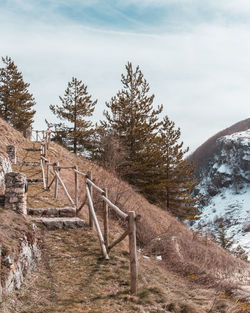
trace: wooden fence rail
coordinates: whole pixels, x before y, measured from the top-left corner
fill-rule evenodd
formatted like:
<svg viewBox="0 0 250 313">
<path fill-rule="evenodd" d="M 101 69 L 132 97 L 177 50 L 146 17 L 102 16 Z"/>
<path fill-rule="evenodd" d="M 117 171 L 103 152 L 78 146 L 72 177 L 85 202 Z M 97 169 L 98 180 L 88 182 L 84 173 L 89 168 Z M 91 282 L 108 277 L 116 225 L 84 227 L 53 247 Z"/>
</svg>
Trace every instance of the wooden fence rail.
<svg viewBox="0 0 250 313">
<path fill-rule="evenodd" d="M 50 135 L 45 132 L 39 132 L 42 134 L 41 149 L 41 162 L 42 174 L 44 189 L 50 189 L 54 183 L 54 197 L 58 198 L 58 186 L 60 184 L 71 205 L 76 208 L 77 213 L 85 204 L 86 200 L 88 200 L 89 217 L 89 226 L 91 227 L 95 226 L 101 249 L 104 258 L 108 260 L 110 250 L 118 244 L 128 236 L 129 240 L 130 270 L 130 287 L 131 293 L 135 294 L 137 291 L 138 267 L 136 241 L 136 221 L 138 217 L 133 210 L 131 212 L 125 213 L 108 198 L 108 192 L 107 188 L 102 189 L 93 181 L 92 172 L 84 173 L 80 171 L 77 166 L 60 166 L 58 162 L 54 163 L 50 163 L 49 159 L 46 157 L 49 146 Z M 123 234 L 122 234 L 110 244 L 109 241 L 109 211 L 112 210 L 127 223 Z M 103 234 L 95 211 L 93 198 L 94 196 L 93 189 L 100 193 L 99 197 L 103 202 Z M 74 195 L 72 196 L 68 190 L 60 174 L 60 170 L 71 170 L 74 174 Z M 78 175 L 85 177 L 85 189 L 86 197 L 82 204 L 79 207 L 79 184 Z M 40 133 L 36 131 L 36 133 L 37 139 Z M 53 172 L 49 171 L 52 166 Z"/>
</svg>

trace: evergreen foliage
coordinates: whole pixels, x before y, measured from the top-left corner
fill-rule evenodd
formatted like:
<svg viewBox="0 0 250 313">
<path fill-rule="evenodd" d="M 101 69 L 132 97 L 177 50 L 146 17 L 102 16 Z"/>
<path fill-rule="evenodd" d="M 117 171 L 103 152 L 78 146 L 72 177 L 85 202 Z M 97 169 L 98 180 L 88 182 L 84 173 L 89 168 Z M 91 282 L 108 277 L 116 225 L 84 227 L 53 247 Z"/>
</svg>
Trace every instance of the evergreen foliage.
<svg viewBox="0 0 250 313">
<path fill-rule="evenodd" d="M 183 150 L 183 142 L 179 142 L 181 134 L 180 128 L 175 129 L 175 123 L 165 116 L 160 131 L 160 144 L 163 163 L 160 172 L 160 178 L 162 185 L 160 198 L 162 201 L 162 206 L 173 213 L 173 214 L 181 219 L 187 219 L 191 220 L 197 218 L 199 214 L 198 209 L 199 198 L 193 198 L 190 196 L 193 188 L 200 183 L 195 179 L 194 168 L 188 161 L 184 159 L 184 155 L 188 152 L 188 148 Z"/>
<path fill-rule="evenodd" d="M 199 182 L 195 181 L 193 166 L 184 159 L 184 155 L 189 149 L 183 149 L 183 143 L 179 143 L 180 135 L 180 129 L 175 130 L 175 124 L 169 120 L 167 116 L 161 122 L 159 115 L 163 109 L 162 105 L 155 109 L 153 107 L 154 95 L 149 95 L 150 88 L 141 71 L 138 66 L 134 70 L 131 63 L 126 64 L 126 75 L 122 74 L 121 80 L 123 87 L 106 105 L 109 110 L 104 111 L 106 120 L 101 122 L 102 126 L 102 133 L 106 131 L 106 134 L 112 135 L 112 138 L 119 141 L 119 147 L 122 147 L 126 153 L 121 163 L 116 166 L 118 173 L 130 183 L 137 187 L 139 191 L 145 195 L 150 202 L 160 205 L 163 208 L 168 210 L 181 219 L 196 219 L 199 214 L 197 204 L 200 199 L 193 199 L 190 194 L 192 190 Z M 105 158 L 105 150 L 98 149 L 103 153 L 102 158 Z M 108 144 L 112 145 L 111 139 Z M 111 151 L 111 147 L 107 150 Z"/>
<path fill-rule="evenodd" d="M 102 126 L 106 128 L 116 138 L 120 141 L 127 153 L 126 161 L 120 169 L 120 173 L 131 183 L 135 185 L 139 184 L 140 177 L 137 176 L 140 172 L 146 149 L 148 151 L 152 142 L 156 136 L 156 132 L 160 124 L 158 117 L 164 107 L 160 106 L 155 110 L 153 107 L 153 103 L 154 95 L 148 95 L 150 88 L 141 71 L 138 66 L 134 70 L 130 61 L 126 66 L 126 75 L 122 74 L 122 78 L 121 80 L 123 87 L 106 105 L 109 111 L 104 111 L 104 114 L 107 120 L 102 122 Z M 145 166 L 145 171 L 149 168 Z"/>
<path fill-rule="evenodd" d="M 97 100 L 93 101 L 88 93 L 87 88 L 81 81 L 73 77 L 71 82 L 68 83 L 68 86 L 63 97 L 59 97 L 62 105 L 50 105 L 51 111 L 61 120 L 67 123 L 63 123 L 55 124 L 56 128 L 56 135 L 55 139 L 59 142 L 63 143 L 68 149 L 76 154 L 80 152 L 91 150 L 91 136 L 94 132 L 92 121 L 86 120 L 86 117 L 92 116 Z"/>
<path fill-rule="evenodd" d="M 234 242 L 233 240 L 233 236 L 227 236 L 226 231 L 226 221 L 222 218 L 220 218 L 215 224 L 216 240 L 219 245 L 223 248 L 229 250 L 232 246 Z"/>
<path fill-rule="evenodd" d="M 6 56 L 1 58 L 5 66 L 0 68 L 0 117 L 7 121 L 13 127 L 20 131 L 24 131 L 25 130 L 32 125 L 34 115 L 36 111 L 33 109 L 35 102 L 33 95 L 28 92 L 28 88 L 30 84 L 24 82 L 23 79 L 22 73 L 18 71 L 17 67 L 14 62 L 10 57 Z"/>
</svg>

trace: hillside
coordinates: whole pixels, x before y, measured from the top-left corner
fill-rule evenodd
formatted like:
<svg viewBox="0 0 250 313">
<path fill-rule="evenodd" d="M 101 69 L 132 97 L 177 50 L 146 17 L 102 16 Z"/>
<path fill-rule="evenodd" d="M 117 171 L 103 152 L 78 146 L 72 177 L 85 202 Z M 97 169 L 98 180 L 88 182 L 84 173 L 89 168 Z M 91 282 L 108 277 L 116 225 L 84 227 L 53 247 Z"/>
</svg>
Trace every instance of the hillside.
<svg viewBox="0 0 250 313">
<path fill-rule="evenodd" d="M 215 148 L 215 144 L 217 139 L 224 136 L 233 134 L 234 133 L 244 131 L 250 128 L 250 118 L 246 119 L 236 123 L 229 127 L 219 132 L 213 136 L 211 137 L 195 150 L 187 159 L 194 162 L 196 169 L 197 175 L 199 175 L 199 171 L 203 168 L 207 167 L 208 164 L 210 159 L 213 155 Z"/>
<path fill-rule="evenodd" d="M 77 157 L 58 145 L 52 144 L 47 157 L 53 162 L 58 161 L 64 166 L 77 165 L 80 170 L 84 172 L 91 170 L 96 183 L 100 186 L 108 188 L 110 199 L 125 211 L 134 210 L 143 217 L 138 223 L 139 262 L 140 266 L 139 285 L 139 291 L 137 296 L 129 296 L 126 276 L 128 268 L 127 243 L 114 250 L 109 264 L 102 260 L 97 240 L 89 230 L 49 231 L 42 229 L 40 234 L 43 257 L 37 271 L 33 273 L 25 283 L 21 290 L 13 294 L 4 305 L 4 312 L 74 312 L 105 312 L 102 307 L 108 302 L 106 312 L 225 312 L 247 312 L 248 304 L 239 302 L 237 306 L 231 292 L 238 290 L 246 291 L 250 284 L 249 279 L 250 270 L 249 263 L 236 259 L 207 238 L 201 237 L 193 232 L 166 212 L 149 203 L 130 186 L 97 165 L 90 162 L 82 157 Z M 31 144 L 4 122 L 0 121 L 3 130 L 0 134 L 1 151 L 5 152 L 5 144 L 15 144 L 18 150 L 18 158 L 24 160 L 25 156 L 24 146 Z M 28 203 L 33 205 L 38 201 L 37 205 L 47 205 L 52 201 L 51 195 L 34 192 L 28 194 Z M 69 190 L 73 193 L 73 174 L 66 170 L 62 170 L 61 174 Z M 114 217 L 114 227 L 112 231 L 112 237 L 122 232 L 122 224 Z M 63 206 L 66 202 L 66 198 L 60 189 L 60 200 Z M 81 199 L 85 199 L 84 183 L 82 180 L 81 189 Z M 97 199 L 95 205 L 100 212 L 103 203 Z M 86 219 L 86 211 L 84 207 L 80 214 Z M 34 303 L 39 309 L 34 311 Z M 88 284 L 92 286 L 87 293 Z M 247 292 L 239 294 L 247 296 Z"/>
<path fill-rule="evenodd" d="M 202 166 L 197 173 L 198 177 L 201 178 L 201 183 L 196 189 L 196 193 L 202 196 L 202 213 L 201 218 L 194 226 L 195 230 L 199 227 L 216 235 L 219 241 L 219 236 L 223 235 L 228 240 L 232 243 L 230 249 L 236 252 L 241 251 L 240 247 L 244 249 L 250 258 L 250 212 L 249 208 L 250 194 L 250 128 L 244 131 L 236 132 L 226 135 L 217 138 L 213 146 L 212 152 L 206 166 Z M 235 128 L 230 127 L 231 131 Z"/>
</svg>

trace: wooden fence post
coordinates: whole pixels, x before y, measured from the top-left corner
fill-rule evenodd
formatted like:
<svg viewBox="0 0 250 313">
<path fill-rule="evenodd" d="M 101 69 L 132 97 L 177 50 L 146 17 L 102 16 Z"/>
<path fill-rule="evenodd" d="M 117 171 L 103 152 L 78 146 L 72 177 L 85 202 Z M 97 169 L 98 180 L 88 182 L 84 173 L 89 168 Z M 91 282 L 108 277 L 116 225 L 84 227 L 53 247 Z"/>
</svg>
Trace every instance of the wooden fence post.
<svg viewBox="0 0 250 313">
<path fill-rule="evenodd" d="M 41 152 L 40 152 L 42 156 L 44 156 L 45 158 L 44 151 L 44 145 L 45 144 L 41 143 Z"/>
<path fill-rule="evenodd" d="M 51 133 L 49 129 L 47 132 L 47 149 L 49 149 L 50 139 L 51 138 L 50 135 Z"/>
<path fill-rule="evenodd" d="M 92 228 L 93 228 L 93 221 L 91 212 L 90 207 L 89 205 L 89 227 Z M 91 184 L 88 184 L 91 198 L 93 202 L 93 188 Z M 88 178 L 92 181 L 92 171 L 89 171 L 87 174 Z"/>
<path fill-rule="evenodd" d="M 43 159 L 42 158 L 40 159 L 41 165 L 42 174 L 43 184 L 43 188 L 46 189 L 46 180 L 45 176 L 44 163 L 45 163 Z"/>
<path fill-rule="evenodd" d="M 54 197 L 57 198 L 58 196 L 58 178 L 56 174 L 55 177 L 55 186 Z M 55 167 L 59 166 L 59 162 L 56 162 L 54 168 L 54 172 L 56 172 L 59 170 Z"/>
<path fill-rule="evenodd" d="M 108 219 L 109 215 L 109 208 L 108 204 L 104 201 L 103 200 L 104 217 L 103 222 L 104 220 L 104 241 L 107 249 L 108 249 L 109 243 L 109 223 Z M 104 191 L 104 195 L 107 199 L 108 197 L 108 191 L 106 187 Z"/>
<path fill-rule="evenodd" d="M 105 245 L 103 237 L 99 224 L 98 219 L 97 219 L 93 204 L 92 198 L 90 194 L 89 185 L 87 182 L 86 187 L 86 191 L 89 203 L 90 211 L 91 216 L 92 214 L 93 221 L 95 225 L 96 230 L 98 235 L 98 237 L 101 247 L 103 254 L 103 255 L 107 261 L 109 258 L 108 253 Z"/>
<path fill-rule="evenodd" d="M 44 145 L 44 157 L 46 157 L 47 153 L 47 143 L 45 140 Z"/>
<path fill-rule="evenodd" d="M 36 141 L 38 141 L 38 130 L 36 130 Z"/>
<path fill-rule="evenodd" d="M 137 257 L 136 238 L 136 216 L 134 211 L 130 211 L 128 215 L 129 215 L 128 225 L 129 231 L 129 242 L 130 262 L 130 285 L 132 295 L 137 293 L 137 284 L 138 272 Z"/>
<path fill-rule="evenodd" d="M 50 166 L 49 161 L 45 162 L 47 163 L 47 169 L 46 184 L 46 188 L 47 190 L 49 185 L 50 171 Z"/>
<path fill-rule="evenodd" d="M 73 173 L 75 173 L 75 206 L 77 210 L 78 208 L 78 176 L 76 171 Z M 76 169 L 74 170 L 78 170 L 78 167 L 77 166 L 73 167 Z"/>
</svg>

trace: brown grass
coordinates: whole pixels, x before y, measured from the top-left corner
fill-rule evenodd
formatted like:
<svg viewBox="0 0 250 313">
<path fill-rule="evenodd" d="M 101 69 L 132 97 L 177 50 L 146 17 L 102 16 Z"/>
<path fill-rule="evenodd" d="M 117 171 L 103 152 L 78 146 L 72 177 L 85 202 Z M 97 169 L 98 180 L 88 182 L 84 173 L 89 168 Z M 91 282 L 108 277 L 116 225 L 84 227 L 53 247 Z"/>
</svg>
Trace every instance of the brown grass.
<svg viewBox="0 0 250 313">
<path fill-rule="evenodd" d="M 2 313 L 14 313 L 18 312 L 33 313 L 72 313 L 89 312 L 93 313 L 106 312 L 110 313 L 121 312 L 161 313 L 172 312 L 204 313 L 209 312 L 214 313 L 218 312 L 223 313 L 238 312 L 240 307 L 222 294 L 213 290 L 195 286 L 194 284 L 183 279 L 159 266 L 159 262 L 153 258 L 147 260 L 139 253 L 139 259 L 140 269 L 138 294 L 136 296 L 129 293 L 129 262 L 127 250 L 127 242 L 123 242 L 111 252 L 109 261 L 104 260 L 101 256 L 98 240 L 89 229 L 79 229 L 66 231 L 43 231 L 42 241 L 43 257 L 41 263 L 35 272 L 26 280 L 22 289 L 14 293 L 5 300 L 2 307 Z M 111 235 L 113 239 L 116 232 L 121 230 L 112 224 L 113 233 Z"/>
<path fill-rule="evenodd" d="M 144 197 L 139 194 L 129 185 L 103 169 L 81 157 L 76 157 L 60 146 L 52 144 L 53 153 L 50 157 L 58 159 L 61 165 L 72 165 L 77 164 L 80 170 L 86 173 L 91 170 L 96 183 L 102 188 L 107 187 L 110 199 L 123 210 L 127 212 L 133 210 L 142 217 L 138 223 L 137 234 L 139 246 L 144 249 L 145 253 L 151 254 L 162 255 L 166 264 L 173 269 L 183 273 L 194 273 L 197 277 L 197 281 L 215 285 L 219 284 L 233 287 L 246 284 L 249 285 L 250 269 L 249 263 L 243 261 L 234 257 L 211 241 L 194 233 L 168 213 L 149 203 Z M 69 170 L 62 170 L 61 175 L 72 195 L 74 194 L 73 185 L 73 173 Z M 102 203 L 96 194 L 95 206 L 100 209 L 102 208 Z M 84 183 L 82 180 L 81 187 L 81 199 L 85 198 Z M 61 197 L 66 201 L 65 195 L 61 192 Z"/>
<path fill-rule="evenodd" d="M 140 254 L 140 289 L 137 297 L 128 296 L 128 272 L 127 253 L 122 253 L 127 246 L 126 242 L 115 248 L 116 254 L 112 251 L 112 258 L 118 258 L 111 270 L 104 264 L 108 277 L 100 270 L 101 266 L 94 273 L 99 277 L 91 290 L 91 294 L 87 294 L 85 298 L 78 298 L 78 294 L 84 297 L 86 290 L 86 281 L 82 278 L 83 283 L 78 281 L 79 277 L 85 277 L 88 266 L 87 255 L 83 254 L 78 257 L 85 266 L 77 275 L 77 270 L 80 265 L 74 258 L 76 245 L 86 241 L 86 246 L 91 247 L 91 240 L 97 244 L 97 240 L 86 232 L 71 230 L 68 235 L 61 232 L 45 232 L 43 245 L 45 250 L 45 257 L 43 265 L 27 284 L 27 290 L 34 287 L 33 282 L 39 287 L 33 294 L 25 292 L 26 288 L 19 294 L 12 304 L 15 309 L 5 312 L 17 312 L 18 303 L 25 304 L 23 312 L 100 312 L 100 306 L 107 302 L 106 312 L 143 312 L 145 306 L 145 312 L 238 312 L 231 309 L 235 306 L 228 300 L 220 299 L 220 294 L 211 289 L 207 291 L 200 286 L 201 282 L 207 286 L 239 286 L 249 284 L 249 263 L 236 259 L 207 239 L 198 236 L 168 213 L 151 204 L 125 182 L 82 157 L 77 157 L 58 145 L 52 143 L 47 157 L 53 162 L 59 161 L 61 165 L 78 165 L 79 170 L 86 172 L 91 170 L 96 183 L 102 188 L 107 187 L 110 199 L 123 210 L 127 212 L 133 210 L 142 216 L 138 224 L 137 236 L 139 245 L 142 249 L 142 253 L 150 256 L 150 260 L 144 258 Z M 52 201 L 53 189 L 45 195 L 38 183 L 34 189 L 30 186 L 28 198 L 32 199 L 31 205 L 39 207 L 49 205 Z M 9 135 L 9 141 L 17 146 L 19 153 L 19 160 L 23 159 L 37 161 L 36 157 L 26 153 L 23 148 L 32 144 L 18 137 L 18 133 L 14 133 L 13 138 Z M 61 170 L 60 174 L 72 196 L 74 195 L 73 172 L 68 170 Z M 100 255 L 98 247 L 88 250 L 94 264 Z M 113 237 L 117 232 L 122 233 L 122 223 L 116 218 Z M 82 202 L 85 197 L 84 179 L 80 178 L 80 196 Z M 60 199 L 63 206 L 68 200 L 60 187 Z M 54 289 L 58 286 L 68 285 L 69 293 Z M 102 203 L 96 194 L 95 207 L 101 211 Z M 69 266 L 77 263 L 72 279 L 68 276 L 71 271 Z M 65 244 L 61 247 L 57 241 L 56 237 L 63 238 Z M 163 256 L 163 261 L 153 261 L 155 255 Z M 39 303 L 37 311 L 34 311 L 33 303 Z M 63 302 L 55 302 L 54 294 Z M 87 213 L 84 208 L 81 213 L 87 218 Z M 58 244 L 61 248 L 53 255 Z M 63 253 L 68 254 L 69 259 L 63 257 Z M 93 295 L 99 292 L 102 298 Z M 63 311 L 63 306 L 68 307 L 68 311 Z M 85 304 L 87 311 L 81 311 Z M 30 174 L 38 175 L 30 169 Z M 68 270 L 61 274 L 65 266 Z M 13 129 L 7 128 L 10 135 Z M 74 302 L 73 295 L 79 300 Z M 124 282 L 119 284 L 119 279 Z M 125 311 L 120 311 L 123 306 Z M 52 271 L 56 271 L 52 277 Z M 94 302 L 92 307 L 90 300 Z M 220 310 L 216 307 L 221 305 Z"/>
</svg>

